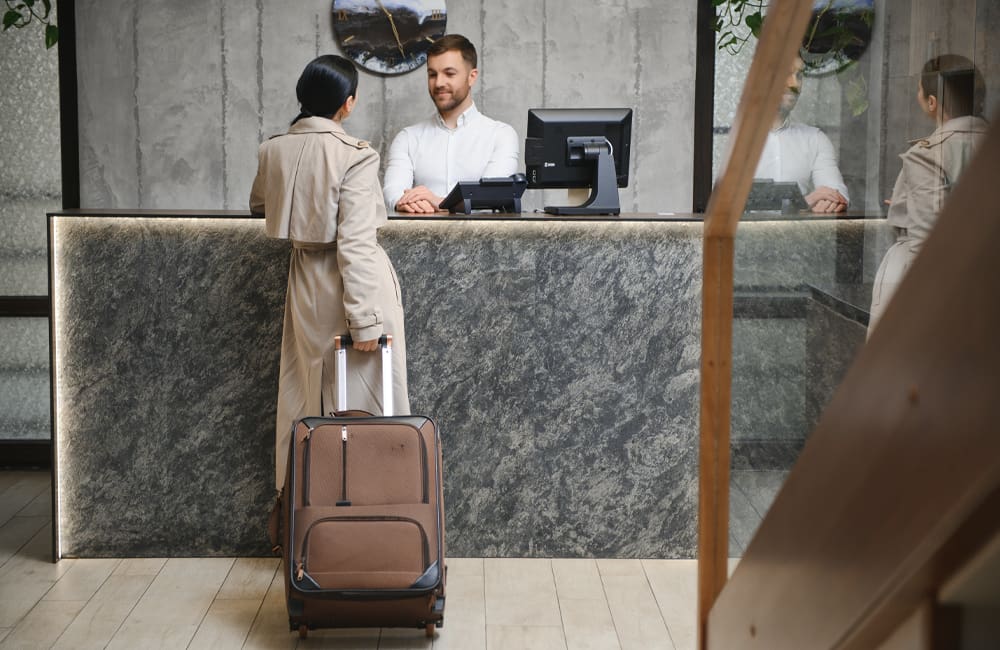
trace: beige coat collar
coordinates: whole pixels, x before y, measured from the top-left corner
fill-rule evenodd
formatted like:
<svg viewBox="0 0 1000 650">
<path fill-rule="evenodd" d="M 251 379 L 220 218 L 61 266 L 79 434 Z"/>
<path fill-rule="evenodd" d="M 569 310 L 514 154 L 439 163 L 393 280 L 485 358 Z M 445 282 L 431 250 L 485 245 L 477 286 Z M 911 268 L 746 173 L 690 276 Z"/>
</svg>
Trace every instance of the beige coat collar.
<svg viewBox="0 0 1000 650">
<path fill-rule="evenodd" d="M 299 120 L 289 128 L 288 133 L 292 134 L 311 133 L 335 133 L 346 134 L 342 124 L 331 119 L 317 116 L 312 116 L 303 118 Z"/>
</svg>

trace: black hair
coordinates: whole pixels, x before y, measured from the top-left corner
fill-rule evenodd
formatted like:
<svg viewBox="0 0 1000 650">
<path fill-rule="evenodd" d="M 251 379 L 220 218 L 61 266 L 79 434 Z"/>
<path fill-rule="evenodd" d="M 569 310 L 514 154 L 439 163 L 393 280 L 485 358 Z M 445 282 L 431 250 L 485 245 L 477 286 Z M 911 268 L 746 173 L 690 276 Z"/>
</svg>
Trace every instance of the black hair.
<svg viewBox="0 0 1000 650">
<path fill-rule="evenodd" d="M 459 34 L 448 34 L 434 41 L 428 50 L 427 55 L 428 57 L 442 54 L 448 51 L 457 51 L 461 53 L 462 57 L 473 69 L 477 68 L 477 52 L 475 46 L 465 37 Z"/>
<path fill-rule="evenodd" d="M 349 59 L 336 55 L 321 55 L 307 64 L 296 84 L 296 95 L 300 105 L 300 112 L 291 123 L 292 124 L 305 117 L 317 116 L 328 117 L 334 116 L 349 97 L 357 96 L 358 76 L 356 67 Z"/>
<path fill-rule="evenodd" d="M 963 56 L 954 54 L 944 54 L 927 61 L 921 72 L 921 87 L 925 97 L 935 96 L 944 111 L 951 118 L 968 115 L 981 116 L 984 107 L 985 87 L 982 75 L 970 60 Z"/>
</svg>

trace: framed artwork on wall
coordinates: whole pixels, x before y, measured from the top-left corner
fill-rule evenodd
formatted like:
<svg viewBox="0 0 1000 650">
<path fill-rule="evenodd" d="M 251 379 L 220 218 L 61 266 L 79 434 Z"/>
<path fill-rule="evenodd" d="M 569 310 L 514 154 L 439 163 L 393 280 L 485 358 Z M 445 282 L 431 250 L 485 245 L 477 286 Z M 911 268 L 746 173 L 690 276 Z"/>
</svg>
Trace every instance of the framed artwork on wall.
<svg viewBox="0 0 1000 650">
<path fill-rule="evenodd" d="M 392 75 L 409 72 L 425 64 L 430 44 L 445 34 L 447 14 L 445 0 L 333 0 L 332 21 L 336 39 L 343 53 L 365 69 L 379 74 Z"/>
</svg>

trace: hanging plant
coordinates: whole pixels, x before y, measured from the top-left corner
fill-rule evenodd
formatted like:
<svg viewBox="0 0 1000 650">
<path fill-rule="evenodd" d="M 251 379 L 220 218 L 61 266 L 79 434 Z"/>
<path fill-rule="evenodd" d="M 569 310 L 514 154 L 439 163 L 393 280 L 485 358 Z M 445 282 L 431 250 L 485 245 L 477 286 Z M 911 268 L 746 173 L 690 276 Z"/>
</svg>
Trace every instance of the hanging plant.
<svg viewBox="0 0 1000 650">
<path fill-rule="evenodd" d="M 842 71 L 857 61 L 866 49 L 871 39 L 874 16 L 874 0 L 816 0 L 800 52 L 805 64 L 804 73 L 810 76 L 818 76 Z M 768 4 L 765 0 L 712 0 L 716 10 L 714 28 L 717 33 L 717 48 L 733 55 L 738 54 L 751 39 L 759 38 Z"/>
<path fill-rule="evenodd" d="M 868 106 L 868 83 L 856 63 L 871 41 L 874 18 L 874 0 L 816 0 L 800 52 L 804 65 L 803 74 L 814 77 L 837 73 L 843 88 L 850 112 L 856 117 L 864 113 Z M 717 33 L 717 48 L 736 56 L 750 40 L 759 38 L 768 2 L 761 0 L 713 0 L 716 10 L 714 29 Z"/>
<path fill-rule="evenodd" d="M 814 76 L 841 72 L 856 63 L 866 50 L 871 40 L 874 17 L 874 0 L 825 0 L 815 3 L 810 23 L 803 41 L 801 54 L 805 65 L 805 72 Z"/>
<path fill-rule="evenodd" d="M 17 28 L 24 28 L 36 21 L 44 26 L 45 45 L 47 49 L 52 48 L 58 41 L 59 34 L 57 25 L 50 20 L 52 9 L 51 0 L 5 0 L 7 9 L 3 17 L 3 31 L 6 31 L 12 27 Z"/>
<path fill-rule="evenodd" d="M 726 51 L 733 56 L 737 55 L 751 38 L 759 38 L 763 22 L 763 13 L 768 3 L 759 0 L 713 0 L 716 11 L 714 30 L 718 35 L 717 40 L 717 48 Z"/>
</svg>

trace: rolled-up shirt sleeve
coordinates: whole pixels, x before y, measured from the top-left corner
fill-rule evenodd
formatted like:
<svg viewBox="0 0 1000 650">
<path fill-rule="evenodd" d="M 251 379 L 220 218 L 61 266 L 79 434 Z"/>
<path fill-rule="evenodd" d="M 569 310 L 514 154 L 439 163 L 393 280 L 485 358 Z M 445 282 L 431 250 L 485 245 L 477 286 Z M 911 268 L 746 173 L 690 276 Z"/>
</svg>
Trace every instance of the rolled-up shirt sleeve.
<svg viewBox="0 0 1000 650">
<path fill-rule="evenodd" d="M 386 207 L 390 211 L 394 210 L 404 191 L 412 187 L 414 182 L 414 173 L 413 160 L 410 154 L 410 136 L 405 128 L 393 140 L 389 149 L 384 179 L 383 195 Z"/>
<path fill-rule="evenodd" d="M 498 122 L 493 151 L 489 161 L 482 174 L 483 177 L 497 177 L 513 175 L 517 170 L 519 163 L 519 152 L 518 137 L 515 130 L 507 124 Z"/>
<path fill-rule="evenodd" d="M 839 192 L 850 203 L 850 197 L 839 168 L 836 152 L 828 136 L 817 130 L 816 135 L 816 156 L 813 163 L 811 177 L 814 189 L 823 186 L 829 187 Z"/>
<path fill-rule="evenodd" d="M 344 305 L 348 328 L 355 341 L 365 341 L 377 338 L 383 333 L 383 315 L 377 301 L 380 286 L 379 257 L 377 253 L 377 229 L 384 215 L 380 209 L 380 196 L 378 178 L 379 157 L 372 149 L 362 151 L 360 160 L 350 167 L 340 188 L 339 205 L 339 220 L 337 234 L 338 265 L 344 286 Z"/>
</svg>

